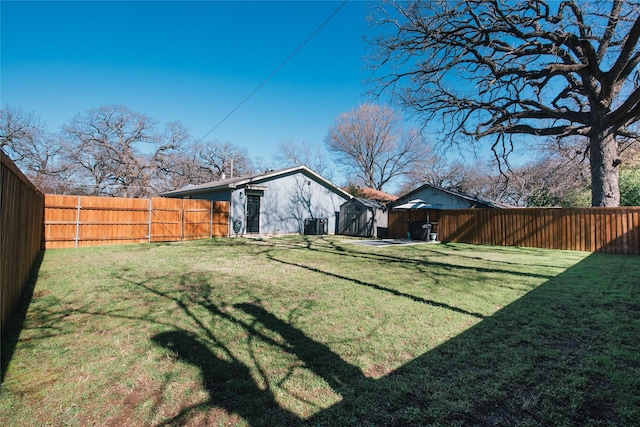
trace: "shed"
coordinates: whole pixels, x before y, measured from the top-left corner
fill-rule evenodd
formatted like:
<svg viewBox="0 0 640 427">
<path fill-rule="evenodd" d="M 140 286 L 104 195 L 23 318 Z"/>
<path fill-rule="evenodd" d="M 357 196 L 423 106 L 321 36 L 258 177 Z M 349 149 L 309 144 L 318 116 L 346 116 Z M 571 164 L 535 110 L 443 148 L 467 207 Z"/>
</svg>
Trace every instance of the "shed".
<svg viewBox="0 0 640 427">
<path fill-rule="evenodd" d="M 339 234 L 354 236 L 383 238 L 387 238 L 387 226 L 388 218 L 386 206 L 377 201 L 363 198 L 354 198 L 340 205 Z"/>
<path fill-rule="evenodd" d="M 332 234 L 336 232 L 340 207 L 346 201 L 352 199 L 351 195 L 305 166 L 296 167 L 247 176 L 229 178 L 167 192 L 160 194 L 164 197 L 201 199 L 230 202 L 230 218 L 229 231 L 230 235 L 241 235 L 308 234 Z"/>
</svg>

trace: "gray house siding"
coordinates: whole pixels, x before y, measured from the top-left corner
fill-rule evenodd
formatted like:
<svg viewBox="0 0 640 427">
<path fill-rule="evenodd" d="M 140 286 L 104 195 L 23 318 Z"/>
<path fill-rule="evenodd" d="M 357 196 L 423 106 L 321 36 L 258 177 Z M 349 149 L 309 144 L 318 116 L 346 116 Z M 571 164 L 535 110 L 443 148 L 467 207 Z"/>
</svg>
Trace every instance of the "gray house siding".
<svg viewBox="0 0 640 427">
<path fill-rule="evenodd" d="M 296 234 L 304 232 L 305 218 L 326 218 L 328 223 L 327 228 L 328 233 L 333 233 L 336 229 L 336 217 L 343 203 L 350 199 L 350 195 L 324 179 L 306 167 L 298 167 L 286 170 L 278 171 L 242 178 L 234 178 L 201 185 L 196 187 L 164 193 L 164 197 L 187 197 L 211 200 L 224 200 L 230 202 L 230 235 L 258 234 L 262 235 L 277 234 Z"/>
<path fill-rule="evenodd" d="M 304 232 L 304 220 L 308 218 L 326 218 L 328 222 L 328 230 L 331 234 L 335 230 L 336 212 L 339 212 L 339 207 L 346 199 L 336 194 L 321 183 L 317 182 L 314 178 L 300 172 L 280 177 L 261 184 L 266 188 L 261 198 L 260 217 L 260 234 L 287 234 Z M 240 204 L 240 208 L 245 210 L 246 206 Z M 244 217 L 243 213 L 233 219 Z M 247 190 L 250 195 L 252 190 Z"/>
<path fill-rule="evenodd" d="M 511 206 L 501 203 L 476 197 L 426 184 L 402 196 L 392 203 L 392 206 L 396 206 L 414 199 L 420 199 L 432 206 L 432 209 L 437 210 L 459 209 L 478 208 L 510 208 Z"/>
<path fill-rule="evenodd" d="M 468 209 L 478 204 L 472 200 L 469 200 L 440 190 L 435 188 L 428 187 L 412 193 L 411 199 L 420 199 L 431 205 L 435 209 L 443 210 L 446 209 Z"/>
</svg>

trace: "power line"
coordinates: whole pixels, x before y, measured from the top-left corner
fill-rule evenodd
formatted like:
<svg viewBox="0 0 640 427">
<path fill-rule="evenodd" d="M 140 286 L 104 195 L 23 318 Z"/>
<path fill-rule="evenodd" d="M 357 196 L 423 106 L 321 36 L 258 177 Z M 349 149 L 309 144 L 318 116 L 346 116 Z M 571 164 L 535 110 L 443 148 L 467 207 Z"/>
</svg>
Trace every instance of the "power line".
<svg viewBox="0 0 640 427">
<path fill-rule="evenodd" d="M 301 50 L 324 26 L 330 22 L 349 1 L 350 0 L 344 0 L 332 14 L 313 32 L 283 61 L 252 91 L 234 108 L 225 116 L 210 130 L 206 134 L 196 141 L 196 143 L 203 140 L 221 125 L 257 92 Z"/>
</svg>

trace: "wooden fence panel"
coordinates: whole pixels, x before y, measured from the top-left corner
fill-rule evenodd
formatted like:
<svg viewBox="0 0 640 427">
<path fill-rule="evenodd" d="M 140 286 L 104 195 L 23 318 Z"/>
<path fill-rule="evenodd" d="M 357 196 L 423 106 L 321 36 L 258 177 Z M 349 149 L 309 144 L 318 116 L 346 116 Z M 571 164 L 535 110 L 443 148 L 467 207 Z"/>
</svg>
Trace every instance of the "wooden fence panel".
<svg viewBox="0 0 640 427">
<path fill-rule="evenodd" d="M 74 247 L 77 239 L 78 227 L 79 220 L 78 211 L 79 196 L 57 195 L 52 195 L 46 194 L 45 199 L 45 240 L 47 249 L 55 248 Z"/>
<path fill-rule="evenodd" d="M 640 255 L 640 226 L 636 225 L 640 223 L 640 212 L 636 211 L 631 211 L 633 212 L 629 212 L 628 221 L 629 221 L 628 226 L 630 238 L 629 241 L 629 253 L 635 255 Z"/>
<path fill-rule="evenodd" d="M 139 199 L 47 195 L 45 210 L 45 243 L 47 248 L 77 247 L 116 244 L 188 240 L 228 236 L 228 203 L 202 200 L 189 200 L 165 198 Z"/>
<path fill-rule="evenodd" d="M 151 198 L 152 207 L 150 211 L 151 223 L 150 242 L 173 241 L 178 241 L 182 240 L 183 206 L 183 199 L 163 198 Z"/>
<path fill-rule="evenodd" d="M 5 327 L 10 316 L 20 299 L 43 248 L 43 235 L 44 197 L 5 154 L 0 149 L 0 331 L 4 331 Z"/>
<path fill-rule="evenodd" d="M 194 239 L 209 238 L 212 234 L 212 202 L 205 200 L 186 199 L 184 202 L 184 228 L 185 238 L 190 240 Z"/>
<path fill-rule="evenodd" d="M 211 221 L 212 225 L 212 233 L 213 237 L 217 237 L 228 236 L 230 232 L 229 207 L 229 202 L 216 201 L 212 203 L 212 217 Z"/>
<path fill-rule="evenodd" d="M 145 199 L 111 198 L 102 197 L 82 197 L 80 210 L 79 223 L 78 247 L 95 246 L 109 244 L 127 244 L 148 242 L 148 223 L 149 201 Z"/>
<path fill-rule="evenodd" d="M 583 208 L 564 209 L 546 208 L 445 210 L 440 212 L 438 228 L 438 240 L 445 242 L 460 242 L 476 244 L 533 247 L 555 249 L 640 255 L 640 207 L 622 207 L 620 208 Z M 389 237 L 398 238 L 406 237 L 406 232 L 412 213 L 390 210 L 389 215 Z"/>
</svg>

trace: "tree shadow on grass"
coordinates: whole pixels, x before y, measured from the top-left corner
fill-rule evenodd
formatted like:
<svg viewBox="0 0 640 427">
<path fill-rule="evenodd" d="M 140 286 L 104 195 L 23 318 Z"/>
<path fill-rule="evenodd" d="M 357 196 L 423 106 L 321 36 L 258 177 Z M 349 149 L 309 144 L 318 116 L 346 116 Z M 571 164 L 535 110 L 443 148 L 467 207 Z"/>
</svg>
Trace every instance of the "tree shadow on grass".
<svg viewBox="0 0 640 427">
<path fill-rule="evenodd" d="M 268 256 L 272 261 L 287 265 L 298 267 L 339 279 L 354 283 L 358 285 L 385 292 L 392 294 L 392 295 L 409 299 L 413 301 L 436 307 L 445 309 L 462 314 L 472 316 L 478 318 L 482 318 L 485 316 L 480 313 L 471 312 L 458 307 L 453 306 L 432 300 L 430 300 L 389 288 L 373 283 L 369 283 L 355 278 L 351 278 L 326 271 L 316 268 L 297 263 L 290 262 L 278 259 L 272 256 Z"/>
<path fill-rule="evenodd" d="M 416 253 L 409 253 L 409 257 L 385 250 L 372 252 L 357 250 L 353 244 L 349 243 L 343 246 L 332 240 L 326 240 L 322 237 L 314 238 L 304 237 L 301 243 L 281 242 L 265 247 L 261 253 L 276 261 L 280 261 L 273 256 L 273 249 L 286 249 L 317 252 L 345 257 L 355 260 L 360 259 L 382 263 L 422 266 L 430 267 L 435 266 L 447 268 L 451 268 L 452 264 L 447 258 L 439 262 L 438 257 L 447 257 L 440 252 L 428 249 L 423 246 L 419 249 L 421 254 L 428 253 L 428 259 L 410 258 Z M 552 278 L 554 276 L 537 274 L 527 269 L 522 270 L 522 264 L 505 261 L 492 261 L 484 260 L 495 267 L 466 266 L 461 264 L 456 264 L 454 268 L 481 273 L 489 273 L 504 272 L 517 276 L 546 279 Z M 493 253 L 505 251 L 512 255 L 516 249 L 520 254 L 540 254 L 540 249 L 489 246 L 485 246 Z M 474 260 L 481 260 L 481 257 L 462 254 L 455 254 L 461 258 L 468 258 Z M 441 244 L 450 248 L 449 250 L 464 251 L 458 248 L 461 245 Z M 542 267 L 554 267 L 547 265 L 538 265 Z"/>
<path fill-rule="evenodd" d="M 224 408 L 229 412 L 237 414 L 246 420 L 252 425 L 261 425 L 265 418 L 275 425 L 295 425 L 300 421 L 294 414 L 278 406 L 270 389 L 263 390 L 255 383 L 247 366 L 236 359 L 229 361 L 221 359 L 210 351 L 209 347 L 201 342 L 200 338 L 189 332 L 180 330 L 161 333 L 152 338 L 153 342 L 162 347 L 171 351 L 177 359 L 199 368 L 201 372 L 203 387 L 209 395 L 209 400 L 194 407 L 183 408 L 181 412 L 169 420 L 165 421 L 160 425 L 174 425 L 186 420 L 194 410 L 205 410 L 209 407 L 217 407 Z"/>
<path fill-rule="evenodd" d="M 187 420 L 193 411 L 206 410 L 208 406 L 220 407 L 242 417 L 252 425 L 272 426 L 277 425 L 286 426 L 301 425 L 303 420 L 279 404 L 272 391 L 269 379 L 265 377 L 266 389 L 255 382 L 247 366 L 237 359 L 230 350 L 214 337 L 207 339 L 207 344 L 203 343 L 200 338 L 187 331 L 177 330 L 158 334 L 151 338 L 153 342 L 171 352 L 175 358 L 200 369 L 204 388 L 209 393 L 209 400 L 195 407 L 185 408 L 178 414 L 160 425 L 173 425 Z M 343 396 L 351 398 L 357 394 L 354 385 L 367 380 L 359 369 L 343 360 L 326 345 L 308 338 L 304 333 L 255 304 L 234 304 L 234 308 L 251 316 L 252 321 L 242 320 L 222 311 L 214 303 L 206 306 L 212 315 L 218 316 L 242 328 L 248 333 L 247 344 L 257 340 L 295 356 L 307 368 L 325 380 L 333 390 Z M 278 334 L 285 340 L 281 343 L 259 330 L 259 325 Z M 223 352 L 230 361 L 223 360 L 210 350 L 210 344 Z M 291 366 L 286 377 L 298 367 Z"/>
<path fill-rule="evenodd" d="M 380 379 L 373 387 L 360 394 L 359 399 L 367 403 L 360 405 L 344 400 L 310 419 L 308 424 L 333 425 L 335 420 L 357 418 L 359 425 L 446 425 L 503 426 L 526 425 L 637 425 L 640 418 L 640 356 L 637 351 L 640 345 L 640 290 L 633 279 L 623 273 L 625 264 L 632 263 L 636 272 L 639 258 L 594 254 L 461 334 Z"/>
<path fill-rule="evenodd" d="M 244 329 L 249 336 L 294 355 L 308 369 L 323 379 L 341 398 L 340 402 L 318 412 L 309 419 L 302 419 L 279 405 L 270 389 L 261 389 L 251 377 L 248 367 L 237 359 L 221 360 L 197 337 L 185 331 L 163 332 L 152 338 L 158 345 L 170 350 L 178 359 L 201 369 L 204 387 L 211 397 L 207 405 L 221 407 L 242 417 L 251 425 L 471 425 L 478 426 L 551 425 L 633 425 L 640 416 L 640 355 L 636 352 L 640 345 L 640 290 L 632 277 L 624 274 L 626 264 L 640 262 L 636 257 L 594 254 L 466 331 L 379 379 L 368 378 L 324 344 L 314 340 L 257 304 L 237 304 L 233 308 L 249 316 L 251 320 L 235 317 L 209 302 L 207 308 L 213 315 L 223 317 Z M 186 420 L 191 409 L 187 408 L 165 424 L 178 424 Z M 265 331 L 277 332 L 282 341 L 274 340 Z"/>
</svg>

